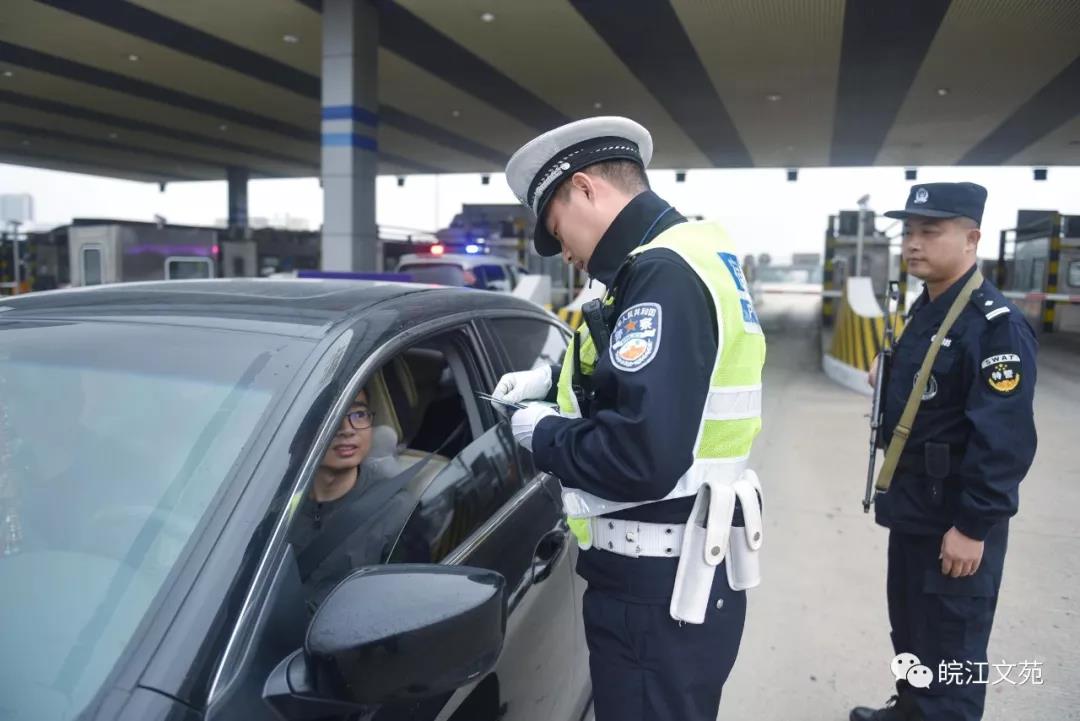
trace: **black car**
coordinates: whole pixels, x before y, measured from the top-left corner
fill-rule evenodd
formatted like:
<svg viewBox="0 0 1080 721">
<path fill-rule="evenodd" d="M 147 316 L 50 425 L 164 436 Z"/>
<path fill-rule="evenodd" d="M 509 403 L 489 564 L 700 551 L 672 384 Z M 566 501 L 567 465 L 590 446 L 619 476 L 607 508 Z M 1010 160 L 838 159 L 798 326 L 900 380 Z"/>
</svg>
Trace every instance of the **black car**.
<svg viewBox="0 0 1080 721">
<path fill-rule="evenodd" d="M 233 280 L 129 284 L 0 299 L 0 719 L 393 719 L 578 721 L 588 711 L 591 695 L 580 612 L 582 582 L 572 572 L 576 550 L 563 521 L 557 480 L 535 469 L 530 454 L 515 444 L 506 418 L 474 394 L 490 390 L 501 373 L 561 360 L 568 329 L 534 305 L 500 294 L 403 284 L 332 281 Z M 357 524 L 370 524 L 370 544 L 349 553 L 328 593 L 314 595 L 307 580 L 311 546 L 298 548 L 292 539 L 311 499 L 308 487 L 354 396 L 366 388 L 379 434 L 390 450 L 378 459 L 392 470 L 378 497 L 350 507 Z"/>
</svg>

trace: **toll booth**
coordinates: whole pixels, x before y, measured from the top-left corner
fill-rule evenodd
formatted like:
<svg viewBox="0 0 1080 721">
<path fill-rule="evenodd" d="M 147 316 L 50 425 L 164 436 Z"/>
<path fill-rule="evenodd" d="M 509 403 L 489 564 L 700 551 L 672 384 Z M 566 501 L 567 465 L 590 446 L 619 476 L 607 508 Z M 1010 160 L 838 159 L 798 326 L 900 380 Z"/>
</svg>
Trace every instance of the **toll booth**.
<svg viewBox="0 0 1080 721">
<path fill-rule="evenodd" d="M 248 230 L 248 236 L 254 244 L 254 251 L 248 246 L 234 249 L 231 258 L 243 254 L 246 263 L 250 258 L 251 252 L 255 253 L 255 266 L 257 270 L 249 275 L 266 277 L 274 273 L 319 270 L 321 266 L 321 233 L 317 231 L 303 231 L 274 228 L 260 228 Z"/>
<path fill-rule="evenodd" d="M 257 244 L 253 237 L 251 228 L 240 228 L 226 228 L 218 232 L 219 255 L 217 273 L 218 277 L 229 278 L 258 277 L 259 273 L 258 251 Z"/>
<path fill-rule="evenodd" d="M 68 229 L 68 246 L 72 286 L 85 286 L 121 282 L 180 279 L 215 278 L 218 249 L 217 229 L 211 228 L 139 222 L 95 219 L 76 219 Z"/>
<path fill-rule="evenodd" d="M 1001 231 L 994 276 L 1000 288 L 1024 313 L 1033 326 L 1043 332 L 1080 332 L 1080 216 L 1062 214 L 1055 210 L 1019 210 L 1016 228 Z"/>
<path fill-rule="evenodd" d="M 28 278 L 30 291 L 50 290 L 70 286 L 70 270 L 67 225 L 59 228 L 43 232 L 27 233 L 25 245 L 25 268 Z"/>
<path fill-rule="evenodd" d="M 857 257 L 860 231 L 859 210 L 851 210 L 830 216 L 825 235 L 822 314 L 824 323 L 830 326 L 835 318 L 840 295 L 845 287 L 847 278 L 856 276 L 859 265 Z M 861 276 L 870 277 L 874 295 L 883 298 L 889 279 L 900 277 L 901 283 L 901 303 L 906 293 L 906 273 L 901 266 L 899 254 L 893 252 L 891 239 L 884 233 L 876 230 L 876 214 L 869 209 L 863 212 Z"/>
</svg>

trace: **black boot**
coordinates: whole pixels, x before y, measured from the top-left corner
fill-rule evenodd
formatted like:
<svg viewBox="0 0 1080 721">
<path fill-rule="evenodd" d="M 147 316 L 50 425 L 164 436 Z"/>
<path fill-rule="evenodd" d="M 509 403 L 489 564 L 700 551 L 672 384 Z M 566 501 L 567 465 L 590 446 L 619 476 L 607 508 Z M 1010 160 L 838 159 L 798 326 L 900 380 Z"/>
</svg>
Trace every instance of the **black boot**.
<svg viewBox="0 0 1080 721">
<path fill-rule="evenodd" d="M 866 707 L 858 707 L 852 710 L 849 716 L 849 721 L 924 721 L 911 693 L 902 689 L 899 694 L 892 696 L 882 709 L 873 709 Z"/>
</svg>

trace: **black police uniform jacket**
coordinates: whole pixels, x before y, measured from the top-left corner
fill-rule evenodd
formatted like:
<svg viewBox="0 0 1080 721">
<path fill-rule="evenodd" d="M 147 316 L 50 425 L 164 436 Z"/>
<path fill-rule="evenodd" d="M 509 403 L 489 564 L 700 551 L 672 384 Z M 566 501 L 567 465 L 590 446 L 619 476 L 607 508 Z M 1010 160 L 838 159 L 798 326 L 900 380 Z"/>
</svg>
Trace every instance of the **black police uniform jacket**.
<svg viewBox="0 0 1080 721">
<path fill-rule="evenodd" d="M 877 523 L 905 533 L 942 534 L 954 526 L 969 538 L 984 540 L 992 527 L 1016 514 L 1018 507 L 1018 486 L 1030 467 L 1037 447 L 1032 403 L 1036 378 L 1037 340 L 1026 318 L 987 280 L 972 295 L 945 339 L 925 384 L 922 402 L 889 491 L 875 499 Z M 955 299 L 974 271 L 975 267 L 932 302 L 925 290 L 912 307 L 906 325 L 896 347 L 884 395 L 885 408 L 884 439 L 891 439 L 928 348 Z"/>
<path fill-rule="evenodd" d="M 693 462 L 693 453 L 701 417 L 701 406 L 707 394 L 718 345 L 718 327 L 709 291 L 689 265 L 671 249 L 658 249 L 636 256 L 630 268 L 619 274 L 612 317 L 639 303 L 656 303 L 662 311 L 663 334 L 654 356 L 645 366 L 630 372 L 615 367 L 608 353 L 600 354 L 592 379 L 596 395 L 585 418 L 572 420 L 545 419 L 538 423 L 531 442 L 536 466 L 557 476 L 566 487 L 579 489 L 613 501 L 654 501 L 667 495 Z M 686 219 L 655 193 L 647 191 L 635 197 L 617 217 L 602 238 L 589 262 L 589 274 L 610 288 L 629 252 Z M 631 558 L 597 550 L 579 554 L 578 572 L 594 587 L 635 600 L 669 601 L 678 559 L 658 558 Z M 610 517 L 660 523 L 684 524 L 688 519 L 694 499 L 690 497 L 645 505 L 614 513 Z M 734 523 L 743 524 L 739 513 Z M 557 384 L 557 367 L 552 378 Z"/>
</svg>

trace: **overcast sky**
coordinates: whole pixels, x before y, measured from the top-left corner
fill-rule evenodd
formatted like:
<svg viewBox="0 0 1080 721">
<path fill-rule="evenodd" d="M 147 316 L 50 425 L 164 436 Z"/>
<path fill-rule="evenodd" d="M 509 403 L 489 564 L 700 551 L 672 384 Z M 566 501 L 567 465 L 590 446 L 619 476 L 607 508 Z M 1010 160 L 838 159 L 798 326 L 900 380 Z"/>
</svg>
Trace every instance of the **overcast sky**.
<svg viewBox="0 0 1080 721">
<path fill-rule="evenodd" d="M 841 209 L 855 209 L 858 197 L 869 193 L 871 207 L 879 212 L 903 206 L 910 183 L 904 180 L 902 168 L 827 168 L 800 170 L 798 182 L 787 182 L 783 169 L 709 170 L 689 171 L 685 183 L 676 183 L 673 171 L 650 171 L 654 189 L 683 212 L 722 221 L 743 253 L 768 252 L 779 258 L 795 252 L 821 252 L 827 216 Z M 224 181 L 172 183 L 161 193 L 157 185 L 0 164 L 0 193 L 28 193 L 34 196 L 36 225 L 64 224 L 76 216 L 148 220 L 159 214 L 174 224 L 210 225 L 227 216 L 226 186 Z M 1035 182 L 1029 167 L 962 168 L 920 168 L 919 182 L 971 180 L 987 186 L 989 193 L 980 256 L 996 256 L 998 230 L 1015 226 L 1017 209 L 1056 209 L 1068 214 L 1080 214 L 1080 168 L 1050 168 L 1047 181 Z M 475 175 L 410 176 L 400 189 L 392 176 L 377 179 L 377 221 L 381 224 L 432 231 L 447 224 L 463 203 L 515 203 L 502 175 L 493 175 L 488 187 Z M 251 181 L 249 188 L 249 216 L 283 219 L 285 215 L 307 219 L 317 229 L 322 220 L 322 195 L 317 178 Z M 892 222 L 879 217 L 879 229 Z"/>
</svg>

